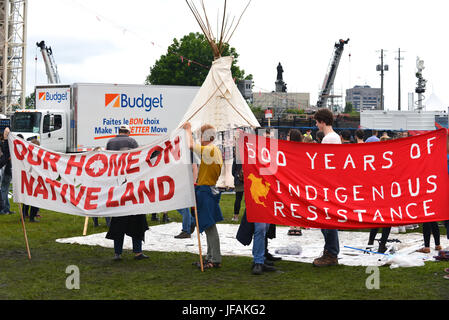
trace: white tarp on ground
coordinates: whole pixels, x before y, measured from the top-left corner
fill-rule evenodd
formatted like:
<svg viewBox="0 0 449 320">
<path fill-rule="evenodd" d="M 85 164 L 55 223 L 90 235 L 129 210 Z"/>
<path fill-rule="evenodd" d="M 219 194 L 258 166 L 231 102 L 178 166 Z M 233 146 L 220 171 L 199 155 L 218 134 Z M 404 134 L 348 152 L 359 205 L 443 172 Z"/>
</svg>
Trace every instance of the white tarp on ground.
<svg viewBox="0 0 449 320">
<path fill-rule="evenodd" d="M 389 240 L 400 240 L 387 243 L 387 247 L 395 247 L 396 253 L 391 257 L 378 254 L 367 254 L 361 251 L 343 247 L 348 246 L 362 249 L 366 248 L 369 232 L 339 231 L 340 247 L 339 264 L 351 266 L 378 266 L 388 264 L 392 267 L 420 266 L 424 265 L 424 261 L 434 261 L 434 256 L 438 255 L 437 251 L 433 250 L 428 254 L 413 252 L 423 246 L 423 238 L 422 233 L 390 234 Z M 275 239 L 269 240 L 269 251 L 276 256 L 280 256 L 283 260 L 310 263 L 322 253 L 324 242 L 321 231 L 316 229 L 308 230 L 302 230 L 303 236 L 287 236 L 288 228 L 277 226 Z M 174 222 L 166 224 L 151 226 L 144 238 L 143 251 L 184 252 L 198 254 L 198 242 L 196 233 L 189 239 L 177 239 L 173 238 L 181 231 L 181 223 Z M 252 257 L 252 243 L 248 246 L 244 246 L 235 239 L 239 224 L 217 224 L 220 239 L 221 253 L 225 256 L 245 256 Z M 97 233 L 92 235 L 61 239 L 57 239 L 57 243 L 80 244 L 113 248 L 113 241 L 105 238 L 106 233 Z M 301 248 L 301 255 L 288 255 L 276 254 L 276 250 L 293 249 Z M 132 250 L 131 237 L 125 236 L 124 249 Z M 205 233 L 200 236 L 203 255 L 207 248 Z M 441 244 L 444 249 L 449 246 L 449 241 L 444 234 L 441 238 Z M 377 249 L 378 244 L 376 240 L 374 250 Z M 380 232 L 375 239 L 380 239 Z M 430 246 L 434 247 L 432 238 Z"/>
</svg>

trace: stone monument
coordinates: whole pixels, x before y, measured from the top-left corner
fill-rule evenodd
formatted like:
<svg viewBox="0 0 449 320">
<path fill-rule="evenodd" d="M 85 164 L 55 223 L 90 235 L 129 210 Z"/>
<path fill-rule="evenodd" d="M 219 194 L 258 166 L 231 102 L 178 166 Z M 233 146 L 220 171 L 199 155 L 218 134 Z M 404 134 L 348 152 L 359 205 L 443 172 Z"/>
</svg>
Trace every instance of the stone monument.
<svg viewBox="0 0 449 320">
<path fill-rule="evenodd" d="M 284 71 L 280 62 L 279 63 L 277 67 L 277 79 L 275 83 L 275 91 L 278 92 L 285 92 L 287 91 L 287 87 L 285 82 L 283 80 L 283 75 L 282 75 Z"/>
</svg>

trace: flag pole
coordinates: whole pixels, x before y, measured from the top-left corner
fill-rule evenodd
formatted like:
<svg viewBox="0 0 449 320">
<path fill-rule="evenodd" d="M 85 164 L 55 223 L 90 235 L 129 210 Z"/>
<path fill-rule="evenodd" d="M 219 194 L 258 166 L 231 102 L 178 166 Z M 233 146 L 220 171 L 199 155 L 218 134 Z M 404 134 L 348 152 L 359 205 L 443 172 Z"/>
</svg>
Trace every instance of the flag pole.
<svg viewBox="0 0 449 320">
<path fill-rule="evenodd" d="M 195 205 L 194 209 L 195 213 L 196 226 L 198 242 L 199 251 L 200 261 L 201 271 L 204 272 L 203 262 L 202 257 L 202 251 L 200 237 L 199 227 L 198 218 L 197 208 Z"/>
<path fill-rule="evenodd" d="M 23 230 L 25 239 L 26 246 L 29 260 L 31 260 L 31 257 L 29 245 L 26 231 L 24 219 L 23 214 L 23 205 L 24 204 L 20 203 L 20 213 L 22 225 Z"/>
<path fill-rule="evenodd" d="M 85 219 L 83 232 L 83 236 L 85 236 L 87 233 L 87 229 L 88 225 L 89 217 L 86 216 Z"/>
</svg>

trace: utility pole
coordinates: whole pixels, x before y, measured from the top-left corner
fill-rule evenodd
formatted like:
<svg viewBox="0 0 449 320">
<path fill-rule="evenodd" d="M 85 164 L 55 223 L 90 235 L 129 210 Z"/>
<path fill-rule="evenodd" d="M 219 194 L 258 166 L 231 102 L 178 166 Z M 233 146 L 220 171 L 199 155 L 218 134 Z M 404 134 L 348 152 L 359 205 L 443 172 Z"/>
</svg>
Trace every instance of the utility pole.
<svg viewBox="0 0 449 320">
<path fill-rule="evenodd" d="M 376 70 L 381 72 L 381 92 L 380 109 L 383 110 L 384 110 L 384 102 L 383 85 L 384 71 L 388 71 L 388 65 L 384 65 L 383 61 L 384 53 L 383 55 L 384 50 L 382 48 L 381 50 L 381 64 L 376 66 Z"/>
<path fill-rule="evenodd" d="M 416 87 L 415 91 L 418 95 L 418 99 L 417 103 L 418 107 L 417 106 L 418 111 L 422 111 L 423 107 L 422 103 L 424 98 L 423 95 L 424 91 L 425 93 L 427 79 L 426 81 L 422 76 L 422 72 L 424 69 L 424 61 L 417 57 L 416 61 L 416 65 L 417 69 L 416 76 L 418 79 L 417 87 Z"/>
<path fill-rule="evenodd" d="M 398 110 L 401 111 L 401 85 L 400 70 L 401 66 L 399 62 L 405 58 L 401 57 L 401 51 L 399 47 L 398 52 L 398 57 L 394 59 L 398 60 Z"/>
</svg>

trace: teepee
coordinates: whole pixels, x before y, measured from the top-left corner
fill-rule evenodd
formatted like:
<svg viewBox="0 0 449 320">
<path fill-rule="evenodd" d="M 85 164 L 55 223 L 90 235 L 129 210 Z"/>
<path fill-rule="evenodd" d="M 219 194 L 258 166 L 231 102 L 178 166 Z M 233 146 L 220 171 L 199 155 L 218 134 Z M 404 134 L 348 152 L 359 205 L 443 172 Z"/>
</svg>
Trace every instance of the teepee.
<svg viewBox="0 0 449 320">
<path fill-rule="evenodd" d="M 222 149 L 224 157 L 224 163 L 220 177 L 217 183 L 217 187 L 228 188 L 234 188 L 234 183 L 232 173 L 232 163 L 233 161 L 232 150 L 235 145 L 235 141 L 232 137 L 232 130 L 236 128 L 245 127 L 253 128 L 260 127 L 260 125 L 243 97 L 237 87 L 232 77 L 231 68 L 233 57 L 227 56 L 221 57 L 225 43 L 228 43 L 240 21 L 241 17 L 248 7 L 251 1 L 249 1 L 243 12 L 234 26 L 235 17 L 228 28 L 229 17 L 226 12 L 227 1 L 225 0 L 220 35 L 217 43 L 213 33 L 207 15 L 203 0 L 200 0 L 204 15 L 204 19 L 192 1 L 185 0 L 196 19 L 210 45 L 214 55 L 214 60 L 207 76 L 204 82 L 178 126 L 182 126 L 186 122 L 190 122 L 192 126 L 192 132 L 200 129 L 202 125 L 207 124 L 213 125 L 219 133 L 222 133 Z"/>
</svg>

